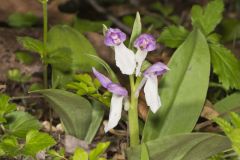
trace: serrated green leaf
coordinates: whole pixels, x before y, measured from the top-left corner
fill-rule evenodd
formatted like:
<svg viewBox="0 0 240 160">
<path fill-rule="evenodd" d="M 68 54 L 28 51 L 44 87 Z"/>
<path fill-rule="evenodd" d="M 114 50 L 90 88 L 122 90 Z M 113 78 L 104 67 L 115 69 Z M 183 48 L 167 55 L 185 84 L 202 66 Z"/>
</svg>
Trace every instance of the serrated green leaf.
<svg viewBox="0 0 240 160">
<path fill-rule="evenodd" d="M 12 111 L 16 110 L 16 105 L 12 103 L 9 103 L 10 97 L 4 94 L 0 94 L 0 115 L 3 115 Z"/>
<path fill-rule="evenodd" d="M 159 89 L 162 105 L 158 112 L 154 114 L 151 112 L 149 112 L 144 129 L 143 134 L 143 141 L 146 142 L 150 140 L 162 137 L 169 135 L 180 133 L 188 133 L 192 131 L 198 119 L 203 107 L 205 100 L 208 88 L 209 79 L 210 71 L 210 55 L 208 47 L 206 40 L 204 36 L 200 30 L 193 30 L 189 35 L 182 45 L 176 50 L 171 59 L 168 65 L 170 69 L 163 77 L 160 82 Z M 193 88 L 194 90 L 194 94 L 188 94 Z"/>
<path fill-rule="evenodd" d="M 73 160 L 88 160 L 88 153 L 82 149 L 81 148 L 77 148 L 74 153 L 73 158 Z"/>
<path fill-rule="evenodd" d="M 133 45 L 134 41 L 141 33 L 142 28 L 141 19 L 139 12 L 138 13 L 137 11 L 136 16 L 133 27 L 131 37 L 130 36 L 129 48 L 133 48 Z"/>
<path fill-rule="evenodd" d="M 182 26 L 176 26 L 172 25 L 164 29 L 164 31 L 163 31 L 158 39 L 158 41 L 171 48 L 176 48 L 183 43 L 187 36 L 188 36 L 189 32 Z"/>
<path fill-rule="evenodd" d="M 0 148 L 4 153 L 4 154 L 12 157 L 18 154 L 20 150 L 20 145 L 19 145 L 16 137 L 10 136 L 11 137 L 7 137 L 2 140 L 1 140 L 0 144 Z"/>
<path fill-rule="evenodd" d="M 17 39 L 20 44 L 26 49 L 32 52 L 34 52 L 39 53 L 42 57 L 44 52 L 44 47 L 42 42 L 40 40 L 29 37 L 18 37 Z"/>
<path fill-rule="evenodd" d="M 36 24 L 37 20 L 38 20 L 37 16 L 33 14 L 30 12 L 26 13 L 14 13 L 9 16 L 7 21 L 10 26 L 15 27 L 21 28 L 22 27 L 30 27 Z"/>
<path fill-rule="evenodd" d="M 240 116 L 236 113 L 232 112 L 230 113 L 231 121 L 232 123 L 235 128 L 239 128 L 240 130 Z M 239 134 L 239 136 L 240 136 L 240 135 Z"/>
<path fill-rule="evenodd" d="M 87 74 L 78 74 L 80 75 L 75 75 L 74 78 L 75 80 L 86 83 L 88 86 L 94 86 L 94 84 L 93 84 L 91 76 Z"/>
<path fill-rule="evenodd" d="M 210 44 L 209 47 L 210 47 L 211 59 L 212 64 L 214 73 L 218 75 L 219 80 L 226 89 L 233 88 L 240 89 L 240 63 L 237 59 L 231 52 L 230 50 L 219 44 Z"/>
<path fill-rule="evenodd" d="M 201 7 L 197 5 L 193 6 L 191 12 L 191 17 L 193 26 L 199 27 L 203 32 L 206 36 L 207 35 L 212 32 L 221 20 L 222 18 L 222 13 L 224 10 L 224 5 L 223 0 L 214 0 L 210 2 L 209 2 L 207 6 L 204 8 Z"/>
<path fill-rule="evenodd" d="M 7 78 L 12 81 L 13 81 L 20 83 L 25 83 L 29 80 L 30 80 L 31 77 L 27 75 L 21 73 L 19 69 L 10 69 L 12 70 L 8 70 L 7 74 Z"/>
<path fill-rule="evenodd" d="M 217 117 L 213 119 L 221 128 L 226 134 L 230 133 L 233 129 L 233 128 L 230 123 L 222 118 L 219 118 Z"/>
<path fill-rule="evenodd" d="M 146 145 L 149 152 L 149 159 L 154 160 L 206 160 L 207 158 L 220 152 L 231 148 L 231 144 L 228 138 L 227 137 L 215 134 L 207 133 L 190 133 L 186 134 L 179 134 L 168 136 L 167 136 L 146 142 Z M 130 148 L 128 151 L 128 160 L 139 160 L 141 155 L 140 153 L 141 151 L 141 146 L 136 146 L 138 147 Z"/>
<path fill-rule="evenodd" d="M 98 143 L 97 147 L 94 149 L 90 151 L 89 156 L 89 160 L 94 160 L 98 159 L 100 155 L 104 153 L 109 146 L 110 144 L 110 142 L 101 142 L 103 143 Z"/>
<path fill-rule="evenodd" d="M 21 62 L 21 63 L 26 64 L 28 65 L 32 63 L 34 59 L 33 56 L 28 53 L 24 52 L 18 52 L 20 51 L 16 52 L 16 59 Z"/>
<path fill-rule="evenodd" d="M 25 155 L 32 156 L 34 157 L 38 152 L 54 145 L 56 142 L 51 136 L 46 133 L 43 133 L 36 130 L 31 130 L 33 131 L 29 131 L 26 136 L 26 143 L 23 148 L 23 154 Z"/>
<path fill-rule="evenodd" d="M 7 122 L 7 127 L 9 134 L 13 135 L 20 138 L 24 138 L 29 130 L 36 129 L 40 129 L 41 125 L 39 121 L 34 117 L 28 113 L 27 112 L 19 111 L 14 111 L 16 112 L 12 112 L 6 115 Z"/>
</svg>

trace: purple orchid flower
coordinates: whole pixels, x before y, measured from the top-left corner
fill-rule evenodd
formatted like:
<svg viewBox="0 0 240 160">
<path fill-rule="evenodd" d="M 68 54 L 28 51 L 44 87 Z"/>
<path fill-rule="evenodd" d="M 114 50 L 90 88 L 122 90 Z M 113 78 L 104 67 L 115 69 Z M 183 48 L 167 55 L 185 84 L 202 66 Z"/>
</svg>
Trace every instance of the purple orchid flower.
<svg viewBox="0 0 240 160">
<path fill-rule="evenodd" d="M 141 74 L 141 72 L 140 72 L 142 64 L 146 57 L 148 52 L 152 51 L 156 49 L 156 41 L 152 35 L 148 34 L 143 34 L 141 35 L 136 39 L 134 43 L 134 47 L 138 48 L 137 49 L 137 52 L 135 57 L 137 65 L 136 70 L 136 76 L 140 76 Z"/>
<path fill-rule="evenodd" d="M 107 124 L 104 129 L 106 133 L 107 132 L 114 127 L 116 127 L 121 117 L 122 108 L 123 106 L 123 102 L 126 101 L 128 95 L 128 91 L 125 88 L 118 84 L 112 82 L 110 79 L 99 72 L 94 68 L 92 69 L 95 76 L 100 82 L 104 88 L 105 88 L 110 92 L 112 93 L 112 95 L 110 109 L 109 120 Z"/>
<path fill-rule="evenodd" d="M 119 68 L 123 74 L 125 74 L 130 75 L 134 73 L 136 65 L 135 56 L 134 52 L 126 47 L 123 42 L 126 40 L 126 34 L 124 33 L 119 29 L 109 28 L 106 33 L 105 37 L 105 41 L 104 41 L 107 46 L 111 46 L 114 47 L 115 52 L 115 56 L 116 64 Z"/>
<path fill-rule="evenodd" d="M 151 66 L 143 73 L 144 77 L 139 86 L 135 95 L 138 97 L 140 91 L 143 86 L 144 86 L 144 90 L 146 102 L 147 104 L 150 108 L 153 113 L 156 113 L 159 108 L 160 108 L 161 104 L 160 95 L 159 97 L 158 88 L 158 81 L 157 76 L 161 75 L 165 73 L 169 70 L 170 70 L 166 65 L 160 62 L 157 62 Z M 144 85 L 145 83 L 145 87 Z"/>
</svg>

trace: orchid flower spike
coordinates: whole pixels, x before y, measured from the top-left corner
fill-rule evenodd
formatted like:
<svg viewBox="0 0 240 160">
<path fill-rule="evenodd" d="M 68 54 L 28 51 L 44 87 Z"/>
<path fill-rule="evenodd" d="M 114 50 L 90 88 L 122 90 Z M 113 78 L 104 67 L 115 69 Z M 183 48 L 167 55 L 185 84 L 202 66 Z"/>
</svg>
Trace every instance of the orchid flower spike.
<svg viewBox="0 0 240 160">
<path fill-rule="evenodd" d="M 146 57 L 148 52 L 152 51 L 156 49 L 156 41 L 152 35 L 148 34 L 143 34 L 141 35 L 136 39 L 134 43 L 134 47 L 138 48 L 137 49 L 137 52 L 135 56 L 136 61 L 137 65 L 136 70 L 136 76 L 140 76 L 141 74 L 141 68 L 142 64 Z"/>
<path fill-rule="evenodd" d="M 141 89 L 144 86 L 144 90 L 146 102 L 147 104 L 150 108 L 153 113 L 156 113 L 159 108 L 160 108 L 161 104 L 160 95 L 159 97 L 158 88 L 158 81 L 157 76 L 161 75 L 170 70 L 166 65 L 160 62 L 157 62 L 151 66 L 143 73 L 144 77 L 139 86 L 135 95 L 138 96 Z M 145 84 L 145 86 L 143 85 Z"/>
<path fill-rule="evenodd" d="M 120 69 L 123 74 L 131 75 L 134 73 L 136 65 L 135 56 L 134 52 L 126 47 L 123 42 L 126 40 L 126 34 L 124 33 L 119 29 L 117 29 L 109 28 L 106 33 L 105 37 L 105 41 L 104 41 L 107 46 L 111 46 L 114 47 L 115 52 L 115 56 L 116 64 Z"/>
<path fill-rule="evenodd" d="M 99 72 L 94 68 L 92 69 L 95 76 L 100 82 L 104 88 L 105 88 L 112 93 L 111 104 L 110 109 L 109 120 L 107 126 L 106 124 L 104 129 L 106 133 L 107 132 L 111 129 L 115 127 L 118 123 L 121 117 L 122 108 L 123 104 L 123 100 L 124 102 L 126 98 L 127 100 L 128 92 L 125 88 L 118 84 L 114 83 L 108 78 Z"/>
</svg>

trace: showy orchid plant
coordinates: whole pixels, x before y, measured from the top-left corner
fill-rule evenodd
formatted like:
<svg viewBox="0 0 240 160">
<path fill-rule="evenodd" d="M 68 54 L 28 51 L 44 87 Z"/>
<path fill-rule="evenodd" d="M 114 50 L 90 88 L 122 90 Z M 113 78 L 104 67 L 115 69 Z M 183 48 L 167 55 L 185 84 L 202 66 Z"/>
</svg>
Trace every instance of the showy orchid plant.
<svg viewBox="0 0 240 160">
<path fill-rule="evenodd" d="M 157 76 L 162 75 L 170 69 L 166 65 L 160 62 L 155 63 L 147 69 L 141 74 L 142 65 L 144 61 L 147 56 L 148 52 L 152 51 L 156 49 L 156 41 L 152 35 L 148 34 L 143 34 L 138 37 L 134 42 L 134 46 L 137 50 L 135 54 L 133 50 L 126 47 L 124 43 L 126 39 L 126 34 L 119 29 L 115 28 L 110 28 L 106 31 L 105 38 L 105 45 L 113 47 L 115 53 L 115 57 L 116 65 L 120 70 L 124 74 L 129 75 L 130 79 L 131 93 L 129 96 L 128 90 L 119 84 L 113 83 L 110 79 L 93 68 L 93 72 L 96 77 L 100 82 L 102 86 L 112 93 L 109 118 L 108 122 L 105 126 L 105 133 L 117 126 L 118 123 L 121 118 L 121 114 L 123 106 L 128 109 L 129 124 L 130 140 L 130 146 L 139 145 L 138 108 L 137 110 L 138 103 L 138 99 L 140 90 L 144 87 L 145 98 L 147 104 L 150 108 L 153 113 L 157 112 L 161 105 L 160 97 L 158 91 L 158 81 Z"/>
</svg>

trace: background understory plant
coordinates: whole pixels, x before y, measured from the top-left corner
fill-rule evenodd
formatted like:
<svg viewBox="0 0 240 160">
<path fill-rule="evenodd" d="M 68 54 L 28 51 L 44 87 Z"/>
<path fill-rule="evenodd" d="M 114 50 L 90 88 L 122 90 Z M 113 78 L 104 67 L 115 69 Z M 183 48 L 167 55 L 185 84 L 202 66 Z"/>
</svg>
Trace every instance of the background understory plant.
<svg viewBox="0 0 240 160">
<path fill-rule="evenodd" d="M 118 28 L 110 28 L 104 27 L 105 44 L 113 49 L 115 56 L 115 64 L 123 75 L 127 75 L 129 79 L 129 84 L 121 84 L 116 75 L 105 61 L 98 57 L 91 43 L 80 33 L 68 26 L 64 25 L 53 26 L 47 34 L 46 6 L 48 1 L 43 1 L 44 17 L 44 42 L 28 37 L 18 38 L 25 48 L 40 53 L 45 67 L 44 77 L 45 87 L 50 89 L 34 91 L 43 95 L 60 118 L 64 126 L 66 133 L 85 141 L 90 144 L 93 140 L 103 119 L 105 110 L 109 110 L 109 118 L 105 126 L 105 132 L 112 130 L 121 121 L 128 125 L 130 142 L 128 153 L 128 159 L 133 160 L 145 159 L 180 160 L 194 159 L 199 160 L 207 159 L 213 155 L 231 148 L 231 141 L 234 146 L 238 144 L 232 135 L 233 129 L 229 132 L 223 129 L 227 136 L 209 133 L 192 133 L 203 109 L 209 88 L 214 84 L 221 87 L 228 94 L 233 89 L 239 89 L 240 71 L 239 61 L 233 56 L 231 52 L 220 44 L 220 38 L 214 31 L 215 27 L 221 22 L 224 6 L 222 0 L 213 0 L 206 7 L 194 6 L 191 12 L 192 30 L 188 30 L 182 26 L 168 26 L 160 35 L 158 41 L 171 48 L 177 48 L 167 65 L 161 62 L 150 64 L 146 59 L 148 52 L 156 49 L 157 43 L 153 36 L 148 33 L 142 33 L 142 27 L 139 12 L 136 16 L 127 48 L 127 35 Z M 144 127 L 138 115 L 139 96 L 142 88 L 147 105 L 150 109 Z M 209 77 L 215 73 L 220 83 L 209 83 Z M 51 65 L 51 85 L 47 81 L 47 65 Z M 121 115 L 123 106 L 128 113 L 128 118 Z M 95 79 L 84 72 L 93 72 Z M 87 157 L 91 157 L 83 151 L 77 150 Z M 223 122 L 215 120 L 223 128 Z M 225 107 L 215 106 L 220 110 Z M 158 76 L 162 77 L 158 84 Z M 78 72 L 85 73 L 74 75 Z M 100 73 L 106 70 L 105 74 Z M 210 68 L 213 67 L 213 73 Z"/>
</svg>

